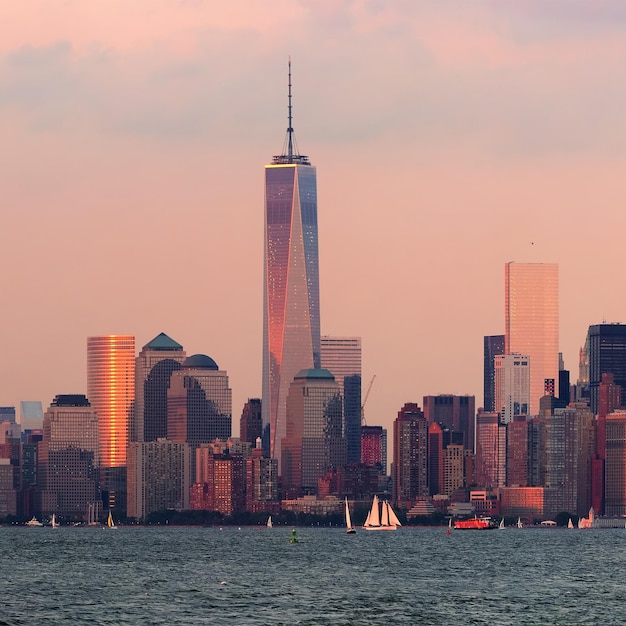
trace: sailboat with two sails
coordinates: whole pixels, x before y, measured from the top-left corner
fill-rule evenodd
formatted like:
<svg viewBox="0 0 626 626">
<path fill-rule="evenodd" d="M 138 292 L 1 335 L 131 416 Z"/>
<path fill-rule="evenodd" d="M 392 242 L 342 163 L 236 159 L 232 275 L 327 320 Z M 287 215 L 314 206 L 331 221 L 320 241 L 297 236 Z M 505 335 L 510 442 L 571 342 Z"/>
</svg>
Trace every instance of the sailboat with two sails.
<svg viewBox="0 0 626 626">
<path fill-rule="evenodd" d="M 374 494 L 372 506 L 369 512 L 363 527 L 366 530 L 395 530 L 402 525 L 390 504 L 386 500 L 381 503 L 376 495 Z"/>
</svg>

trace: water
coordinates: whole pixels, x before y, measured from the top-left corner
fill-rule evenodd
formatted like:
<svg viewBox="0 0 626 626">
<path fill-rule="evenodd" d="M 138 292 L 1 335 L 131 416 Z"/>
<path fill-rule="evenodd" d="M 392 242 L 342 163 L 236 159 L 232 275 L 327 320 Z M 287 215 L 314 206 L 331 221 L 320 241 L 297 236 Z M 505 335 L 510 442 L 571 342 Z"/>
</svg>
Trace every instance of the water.
<svg viewBox="0 0 626 626">
<path fill-rule="evenodd" d="M 298 528 L 299 544 L 289 544 L 290 528 L 121 528 L 114 530 L 95 528 L 44 528 L 0 527 L 0 572 L 3 587 L 0 596 L 0 626 L 39 623 L 109 625 L 127 624 L 332 625 L 402 624 L 425 625 L 472 624 L 615 624 L 624 623 L 626 592 L 620 575 L 626 558 L 626 530 L 507 529 L 503 531 L 454 531 L 448 536 L 444 529 L 402 529 L 396 532 L 365 532 L 347 536 L 342 529 Z"/>
</svg>

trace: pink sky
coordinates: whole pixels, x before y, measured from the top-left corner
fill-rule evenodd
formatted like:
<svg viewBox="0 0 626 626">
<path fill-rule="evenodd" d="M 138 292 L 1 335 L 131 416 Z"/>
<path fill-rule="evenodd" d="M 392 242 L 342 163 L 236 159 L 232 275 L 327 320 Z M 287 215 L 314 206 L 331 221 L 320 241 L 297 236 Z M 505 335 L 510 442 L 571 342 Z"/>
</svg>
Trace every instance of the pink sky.
<svg viewBox="0 0 626 626">
<path fill-rule="evenodd" d="M 377 374 L 367 406 L 367 423 L 390 427 L 400 406 L 430 393 L 471 393 L 482 404 L 482 337 L 504 330 L 504 263 L 509 260 L 559 262 L 561 285 L 561 349 L 575 381 L 578 352 L 590 323 L 624 321 L 626 293 L 622 286 L 626 142 L 626 9 L 621 1 L 481 2 L 397 0 L 393 2 L 276 0 L 271 6 L 257 1 L 147 0 L 34 0 L 0 5 L 3 36 L 0 45 L 0 177 L 4 270 L 0 275 L 2 346 L 0 405 L 35 399 L 47 406 L 57 393 L 86 392 L 86 336 L 116 333 L 136 334 L 138 349 L 162 330 L 184 345 L 188 354 L 207 353 L 231 376 L 235 435 L 244 400 L 260 395 L 262 327 L 263 167 L 281 149 L 286 125 L 286 60 L 293 59 L 294 123 L 299 147 L 318 168 L 322 333 L 362 336 L 364 385 Z"/>
</svg>

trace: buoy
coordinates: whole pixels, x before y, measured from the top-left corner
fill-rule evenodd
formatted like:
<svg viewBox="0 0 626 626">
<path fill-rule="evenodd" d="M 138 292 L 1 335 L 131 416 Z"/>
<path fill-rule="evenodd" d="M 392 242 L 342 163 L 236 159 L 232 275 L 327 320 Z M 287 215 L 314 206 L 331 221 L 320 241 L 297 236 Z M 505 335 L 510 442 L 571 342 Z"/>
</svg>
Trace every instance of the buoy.
<svg viewBox="0 0 626 626">
<path fill-rule="evenodd" d="M 294 527 L 291 532 L 290 543 L 298 543 L 298 541 L 296 533 L 296 529 Z"/>
</svg>

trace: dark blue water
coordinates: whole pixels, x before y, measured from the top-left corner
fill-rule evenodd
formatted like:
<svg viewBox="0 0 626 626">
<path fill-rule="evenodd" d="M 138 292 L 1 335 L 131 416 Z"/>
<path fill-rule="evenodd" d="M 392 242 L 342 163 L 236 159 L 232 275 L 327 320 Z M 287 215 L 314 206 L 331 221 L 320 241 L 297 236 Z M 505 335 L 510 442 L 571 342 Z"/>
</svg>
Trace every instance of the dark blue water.
<svg viewBox="0 0 626 626">
<path fill-rule="evenodd" d="M 454 531 L 448 536 L 444 529 L 402 529 L 396 532 L 359 532 L 352 536 L 339 529 L 298 529 L 300 544 L 289 544 L 290 528 L 257 529 L 217 528 L 45 528 L 0 527 L 0 625 L 37 624 L 273 624 L 333 625 L 398 624 L 446 625 L 451 624 L 626 624 L 626 590 L 623 583 L 626 558 L 626 530 L 507 529 L 503 531 Z"/>
</svg>

